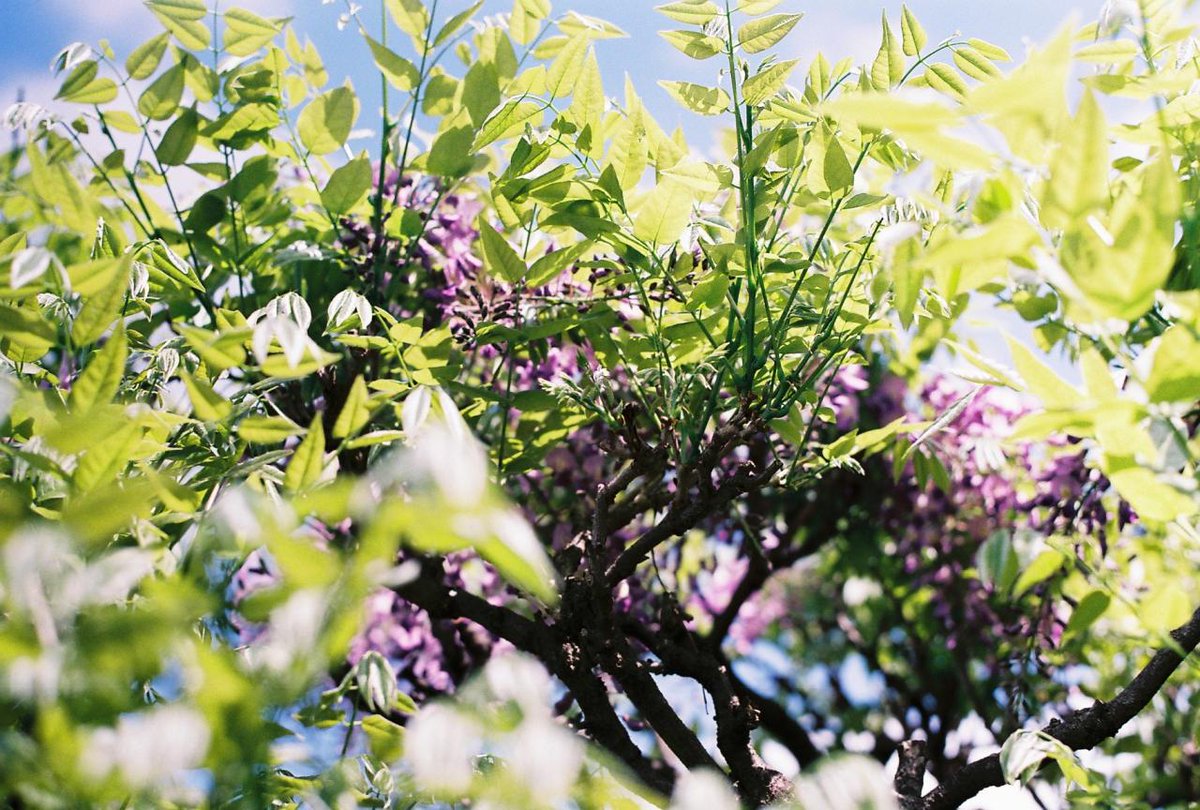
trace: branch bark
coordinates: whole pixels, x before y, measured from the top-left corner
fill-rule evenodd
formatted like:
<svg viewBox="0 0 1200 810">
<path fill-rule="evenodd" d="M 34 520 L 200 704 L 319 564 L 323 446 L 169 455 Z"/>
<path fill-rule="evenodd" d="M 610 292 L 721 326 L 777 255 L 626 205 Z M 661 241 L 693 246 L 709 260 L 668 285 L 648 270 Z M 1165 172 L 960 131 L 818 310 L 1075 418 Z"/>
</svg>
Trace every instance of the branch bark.
<svg viewBox="0 0 1200 810">
<path fill-rule="evenodd" d="M 1176 646 L 1158 650 L 1130 684 L 1109 702 L 1100 701 L 1063 719 L 1055 719 L 1041 730 L 1062 742 L 1073 750 L 1089 749 L 1116 735 L 1120 729 L 1149 703 L 1184 660 L 1200 643 L 1200 607 L 1187 622 L 1170 633 Z M 962 768 L 923 798 L 922 810 L 953 810 L 986 788 L 1006 784 L 998 753 L 994 754 Z"/>
</svg>

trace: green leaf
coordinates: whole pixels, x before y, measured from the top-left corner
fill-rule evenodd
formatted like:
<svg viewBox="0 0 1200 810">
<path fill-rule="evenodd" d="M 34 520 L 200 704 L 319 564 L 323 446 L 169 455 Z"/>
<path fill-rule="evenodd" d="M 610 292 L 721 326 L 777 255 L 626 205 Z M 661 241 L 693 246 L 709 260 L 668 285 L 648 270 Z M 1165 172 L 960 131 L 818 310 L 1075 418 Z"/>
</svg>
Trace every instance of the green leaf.
<svg viewBox="0 0 1200 810">
<path fill-rule="evenodd" d="M 882 18 L 882 39 L 880 48 L 871 67 L 871 82 L 878 90 L 896 86 L 905 72 L 905 60 L 901 44 L 896 38 L 889 24 L 885 11 Z"/>
<path fill-rule="evenodd" d="M 369 36 L 364 34 L 376 65 L 383 74 L 388 83 L 399 90 L 407 92 L 416 87 L 420 79 L 419 69 L 410 61 L 404 58 Z"/>
<path fill-rule="evenodd" d="M 508 102 L 486 121 L 472 142 L 471 151 L 476 152 L 496 141 L 503 139 L 523 130 L 527 122 L 533 120 L 544 112 L 546 106 L 540 102 L 519 99 Z"/>
<path fill-rule="evenodd" d="M 901 18 L 902 49 L 904 54 L 910 56 L 917 56 L 928 41 L 924 30 L 915 16 L 906 5 L 902 5 Z"/>
<path fill-rule="evenodd" d="M 426 158 L 425 167 L 431 174 L 447 178 L 456 178 L 465 176 L 471 169 L 474 164 L 475 154 L 471 149 L 475 136 L 471 126 L 460 126 L 451 128 L 440 133 L 432 145 Z"/>
<path fill-rule="evenodd" d="M 739 28 L 737 36 L 739 45 L 746 53 L 756 53 L 766 50 L 780 41 L 787 35 L 802 18 L 803 14 L 777 14 L 749 21 Z"/>
<path fill-rule="evenodd" d="M 218 393 L 206 382 L 186 372 L 180 373 L 192 405 L 194 415 L 199 419 L 206 422 L 220 422 L 227 418 L 232 411 L 232 404 L 224 397 Z"/>
<path fill-rule="evenodd" d="M 492 275 L 511 284 L 519 284 L 529 272 L 525 263 L 511 246 L 506 238 L 488 223 L 482 223 L 479 230 L 485 266 Z"/>
<path fill-rule="evenodd" d="M 723 53 L 725 49 L 724 43 L 718 38 L 698 32 L 672 30 L 674 31 L 660 31 L 659 35 L 679 51 L 692 58 L 700 60 L 704 60 Z"/>
<path fill-rule="evenodd" d="M 361 722 L 361 728 L 367 738 L 369 748 L 373 757 L 384 763 L 393 763 L 401 758 L 404 750 L 405 728 L 380 715 L 373 714 L 364 718 Z"/>
<path fill-rule="evenodd" d="M 777 94 L 783 87 L 792 71 L 799 60 L 788 60 L 770 65 L 746 81 L 742 88 L 742 102 L 753 106 L 761 104 Z"/>
<path fill-rule="evenodd" d="M 953 50 L 953 59 L 956 65 L 967 75 L 980 81 L 986 81 L 1004 75 L 989 60 L 977 51 L 967 46 L 961 46 Z"/>
<path fill-rule="evenodd" d="M 945 63 L 933 63 L 928 66 L 923 75 L 926 82 L 934 89 L 958 99 L 965 98 L 968 88 L 958 72 Z"/>
<path fill-rule="evenodd" d="M 64 81 L 55 97 L 56 100 L 85 104 L 103 104 L 111 101 L 117 97 L 117 86 L 114 81 L 108 78 L 97 78 L 98 64 L 91 59 L 76 66 Z"/>
<path fill-rule="evenodd" d="M 591 248 L 591 242 L 585 241 L 572 246 L 551 252 L 535 261 L 529 270 L 527 284 L 528 288 L 537 288 L 556 278 L 570 265 Z"/>
<path fill-rule="evenodd" d="M 165 120 L 171 117 L 178 108 L 185 85 L 185 76 L 183 66 L 178 64 L 163 72 L 143 92 L 138 100 L 138 109 L 143 115 L 152 120 Z"/>
<path fill-rule="evenodd" d="M 521 45 L 528 45 L 537 37 L 541 27 L 540 23 L 548 17 L 551 11 L 551 5 L 549 0 L 515 0 L 509 24 L 509 30 L 514 40 Z"/>
<path fill-rule="evenodd" d="M 744 0 L 736 9 L 748 15 L 754 16 L 766 13 L 780 4 L 781 0 Z"/>
<path fill-rule="evenodd" d="M 586 56 L 591 39 L 589 33 L 585 31 L 571 37 L 547 69 L 546 80 L 546 91 L 551 98 L 559 98 L 571 95 L 583 69 Z"/>
<path fill-rule="evenodd" d="M 655 7 L 656 11 L 677 22 L 701 26 L 706 25 L 714 19 L 720 11 L 719 7 L 708 0 L 685 0 Z"/>
<path fill-rule="evenodd" d="M 99 438 L 81 458 L 74 472 L 72 482 L 78 492 L 87 492 L 111 481 L 128 465 L 134 451 L 144 434 L 144 428 L 136 422 L 131 422 L 105 436 Z M 123 522 L 128 522 L 129 516 L 127 511 Z"/>
<path fill-rule="evenodd" d="M 125 373 L 128 354 L 128 345 L 124 328 L 117 328 L 112 334 L 104 346 L 92 356 L 87 365 L 72 385 L 69 400 L 71 409 L 79 414 L 101 405 L 106 405 L 112 402 L 118 390 Z"/>
<path fill-rule="evenodd" d="M 196 144 L 198 135 L 199 116 L 193 107 L 182 111 L 176 119 L 167 129 L 155 150 L 158 159 L 164 166 L 176 166 L 185 164 Z"/>
<path fill-rule="evenodd" d="M 369 422 L 371 414 L 371 404 L 370 397 L 361 374 L 352 383 L 349 391 L 336 420 L 332 432 L 333 438 L 342 439 L 356 434 Z"/>
<path fill-rule="evenodd" d="M 372 184 L 372 167 L 369 159 L 365 155 L 354 159 L 335 170 L 321 193 L 321 201 L 325 208 L 335 216 L 348 213 L 366 195 Z"/>
<path fill-rule="evenodd" d="M 828 141 L 826 146 L 823 167 L 823 176 L 826 184 L 831 192 L 835 192 L 852 187 L 854 180 L 854 169 L 840 142 L 832 132 L 828 132 Z"/>
<path fill-rule="evenodd" d="M 0 303 L 0 352 L 15 362 L 33 362 L 45 355 L 57 342 L 57 334 L 55 328 L 42 317 L 35 308 L 17 307 Z"/>
<path fill-rule="evenodd" d="M 412 38 L 419 51 L 424 41 L 425 32 L 429 23 L 429 16 L 424 4 L 421 0 L 386 0 L 386 7 L 390 15 L 398 27 Z"/>
<path fill-rule="evenodd" d="M 232 8 L 224 13 L 225 27 L 223 37 L 225 51 L 234 56 L 248 56 L 269 43 L 281 30 L 281 26 L 277 23 L 240 8 Z"/>
<path fill-rule="evenodd" d="M 981 580 L 999 592 L 1005 592 L 1015 581 L 1019 572 L 1019 559 L 1013 546 L 1010 531 L 1000 530 L 993 533 L 980 548 L 976 557 L 976 566 Z"/>
<path fill-rule="evenodd" d="M 1184 326 L 1176 325 L 1167 329 L 1155 342 L 1153 365 L 1145 385 L 1147 393 L 1153 402 L 1181 402 L 1194 403 L 1200 399 L 1200 365 L 1197 361 L 1200 356 L 1200 341 Z"/>
<path fill-rule="evenodd" d="M 325 435 L 323 425 L 323 413 L 318 412 L 314 417 L 305 438 L 295 450 L 285 472 L 284 485 L 288 491 L 296 492 L 314 483 L 320 478 L 325 466 Z"/>
<path fill-rule="evenodd" d="M 1100 590 L 1092 590 L 1079 601 L 1071 615 L 1064 633 L 1064 637 L 1070 637 L 1087 630 L 1107 609 L 1112 601 L 1108 593 Z"/>
<path fill-rule="evenodd" d="M 1065 381 L 1037 357 L 1023 344 L 1010 337 L 1007 341 L 1015 368 L 1030 392 L 1039 398 L 1046 408 L 1068 410 L 1076 408 L 1085 400 L 1083 393 Z"/>
<path fill-rule="evenodd" d="M 126 299 L 133 254 L 128 253 L 118 259 L 96 264 L 96 292 L 85 297 L 83 305 L 72 326 L 72 340 L 78 346 L 87 346 L 97 341 L 119 316 Z"/>
<path fill-rule="evenodd" d="M 1058 573 L 1066 562 L 1066 555 L 1054 549 L 1047 549 L 1042 551 L 1022 573 L 1014 586 L 1014 597 L 1018 598 L 1032 588 Z"/>
<path fill-rule="evenodd" d="M 1190 595 L 1176 583 L 1170 582 L 1158 586 L 1140 603 L 1138 613 L 1144 627 L 1152 633 L 1166 634 L 1187 622 L 1193 612 Z"/>
<path fill-rule="evenodd" d="M 1104 114 L 1091 91 L 1086 90 L 1073 121 L 1063 130 L 1064 136 L 1053 157 L 1050 179 L 1046 182 L 1042 205 L 1042 216 L 1049 225 L 1061 227 L 1073 219 L 1080 219 L 1108 205 L 1109 138 Z"/>
<path fill-rule="evenodd" d="M 210 14 L 203 0 L 147 0 L 146 5 L 184 47 L 193 50 L 207 50 L 211 43 L 211 32 L 203 20 Z"/>
<path fill-rule="evenodd" d="M 317 155 L 324 155 L 338 150 L 344 145 L 359 115 L 359 102 L 353 91 L 346 87 L 340 87 L 323 94 L 309 103 L 300 114 L 297 126 L 299 137 L 306 149 Z"/>
<path fill-rule="evenodd" d="M 730 99 L 729 95 L 721 88 L 714 88 L 688 82 L 674 81 L 659 81 L 658 83 L 674 98 L 687 108 L 701 115 L 714 116 L 725 112 L 729 109 Z"/>
<path fill-rule="evenodd" d="M 169 43 L 170 35 L 165 32 L 157 35 L 136 48 L 126 60 L 125 65 L 126 71 L 133 80 L 143 80 L 150 77 L 158 67 Z"/>
<path fill-rule="evenodd" d="M 303 432 L 303 428 L 297 425 L 291 420 L 282 416 L 249 416 L 239 422 L 236 427 L 238 435 L 246 441 L 259 444 L 277 444 Z"/>
<path fill-rule="evenodd" d="M 1001 47 L 981 39 L 975 38 L 969 38 L 966 43 L 972 48 L 991 60 L 1007 62 L 1011 61 L 1011 57 L 1006 50 Z"/>
<path fill-rule="evenodd" d="M 1120 495 L 1128 501 L 1140 519 L 1164 523 L 1195 514 L 1200 508 L 1194 496 L 1182 492 L 1161 479 L 1151 470 L 1127 460 L 1122 462 L 1120 468 L 1106 470 L 1109 480 Z"/>
<path fill-rule="evenodd" d="M 435 35 L 433 45 L 437 47 L 459 30 L 483 5 L 483 0 L 478 0 L 469 7 L 447 20 Z"/>
<path fill-rule="evenodd" d="M 693 192 L 685 184 L 672 180 L 667 180 L 656 185 L 640 206 L 634 220 L 634 235 L 652 246 L 674 242 L 690 221 L 694 197 Z"/>
</svg>

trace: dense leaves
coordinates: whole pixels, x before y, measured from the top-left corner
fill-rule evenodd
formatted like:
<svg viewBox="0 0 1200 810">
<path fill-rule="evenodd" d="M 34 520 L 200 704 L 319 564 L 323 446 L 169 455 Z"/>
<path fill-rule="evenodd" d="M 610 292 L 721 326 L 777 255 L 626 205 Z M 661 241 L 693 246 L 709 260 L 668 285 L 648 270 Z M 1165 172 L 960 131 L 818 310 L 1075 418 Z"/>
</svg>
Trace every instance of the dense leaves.
<svg viewBox="0 0 1200 810">
<path fill-rule="evenodd" d="M 955 807 L 989 785 L 1028 784 L 1044 802 L 1162 806 L 1193 799 L 1195 691 L 1181 662 L 1200 639 L 1195 599 L 1200 315 L 1194 44 L 1178 3 L 1108 4 L 1100 21 L 1035 48 L 1014 68 L 1003 48 L 959 34 L 935 43 L 908 8 L 884 20 L 871 64 L 778 58 L 802 16 L 776 0 L 662 5 L 665 42 L 711 70 L 712 83 L 660 81 L 686 110 L 726 124 L 716 150 L 664 130 L 639 95 L 643 76 L 606 89 L 599 66 L 617 26 L 537 0 L 518 0 L 500 21 L 413 0 L 385 0 L 377 16 L 346 6 L 383 93 L 382 118 L 367 112 L 351 84 L 332 86 L 318 51 L 284 20 L 195 0 L 149 0 L 163 30 L 121 61 L 104 45 L 71 44 L 54 61 L 63 113 L 22 102 L 3 117 L 20 136 L 2 164 L 0 240 L 0 788 L 13 806 L 643 806 Z M 361 125 L 379 136 L 367 151 L 353 138 Z M 980 319 L 1009 340 L 983 340 Z M 894 790 L 883 765 L 900 761 Z"/>
</svg>

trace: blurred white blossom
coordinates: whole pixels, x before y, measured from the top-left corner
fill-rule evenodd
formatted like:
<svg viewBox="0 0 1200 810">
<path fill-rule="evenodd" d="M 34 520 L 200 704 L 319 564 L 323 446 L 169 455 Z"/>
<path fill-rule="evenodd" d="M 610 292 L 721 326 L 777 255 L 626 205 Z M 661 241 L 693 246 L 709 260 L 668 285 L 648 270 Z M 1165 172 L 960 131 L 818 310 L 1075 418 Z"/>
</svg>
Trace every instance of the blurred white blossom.
<svg viewBox="0 0 1200 810">
<path fill-rule="evenodd" d="M 167 787 L 189 770 L 200 766 L 209 747 L 210 731 L 202 715 L 190 708 L 174 705 L 164 705 L 120 717 L 115 728 L 101 728 L 90 734 L 82 752 L 80 765 L 83 771 L 99 780 L 116 769 L 130 788 L 140 790 Z"/>
</svg>

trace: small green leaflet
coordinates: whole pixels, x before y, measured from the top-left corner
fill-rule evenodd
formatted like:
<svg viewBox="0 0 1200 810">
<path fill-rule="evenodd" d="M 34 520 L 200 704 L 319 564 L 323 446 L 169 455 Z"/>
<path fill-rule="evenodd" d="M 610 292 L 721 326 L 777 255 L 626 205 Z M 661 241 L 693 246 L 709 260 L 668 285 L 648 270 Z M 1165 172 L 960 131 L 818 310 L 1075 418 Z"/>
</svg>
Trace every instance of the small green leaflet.
<svg viewBox="0 0 1200 810">
<path fill-rule="evenodd" d="M 92 263 L 98 272 L 89 280 L 96 284 L 95 292 L 85 297 L 83 305 L 72 327 L 72 340 L 79 346 L 89 345 L 99 339 L 119 316 L 127 294 L 129 277 L 132 264 L 132 253 L 126 253 L 121 258 Z"/>
<path fill-rule="evenodd" d="M 342 439 L 357 434 L 369 422 L 371 414 L 371 406 L 370 397 L 361 374 L 352 383 L 348 394 L 335 422 L 332 432 L 334 438 Z"/>
<path fill-rule="evenodd" d="M 321 193 L 321 202 L 328 211 L 335 216 L 348 213 L 366 194 L 372 184 L 372 168 L 369 160 L 365 155 L 354 159 L 335 170 Z"/>
<path fill-rule="evenodd" d="M 390 84 L 401 91 L 410 91 L 417 86 L 420 79 L 419 69 L 410 61 L 402 57 L 369 36 L 364 34 L 376 65 Z"/>
<path fill-rule="evenodd" d="M 186 372 L 181 372 L 180 376 L 184 383 L 190 399 L 195 417 L 204 422 L 220 422 L 229 416 L 232 411 L 232 404 L 224 397 L 219 394 L 206 382 Z"/>
<path fill-rule="evenodd" d="M 130 78 L 137 80 L 143 80 L 151 76 L 158 67 L 169 43 L 170 35 L 165 32 L 152 38 L 135 49 L 126 60 L 125 67 Z"/>
<path fill-rule="evenodd" d="M 185 77 L 182 65 L 177 64 L 160 74 L 143 92 L 138 100 L 138 111 L 151 120 L 168 120 L 178 108 L 185 85 Z"/>
<path fill-rule="evenodd" d="M 193 50 L 207 50 L 211 43 L 211 32 L 203 21 L 210 13 L 203 0 L 147 0 L 146 5 L 184 47 Z"/>
<path fill-rule="evenodd" d="M 281 31 L 281 26 L 277 23 L 240 8 L 233 8 L 224 13 L 225 27 L 223 37 L 225 51 L 234 56 L 248 56 L 270 42 Z"/>
<path fill-rule="evenodd" d="M 547 283 L 557 277 L 572 263 L 582 256 L 591 246 L 591 241 L 584 241 L 566 248 L 554 251 L 538 259 L 531 267 L 528 274 L 527 286 L 531 288 L 537 288 Z"/>
<path fill-rule="evenodd" d="M 525 263 L 511 246 L 505 237 L 489 224 L 483 222 L 480 227 L 480 234 L 485 264 L 491 274 L 511 284 L 519 284 L 525 277 L 529 269 Z"/>
<path fill-rule="evenodd" d="M 247 441 L 260 444 L 276 444 L 303 432 L 303 429 L 287 418 L 282 416 L 250 416 L 237 423 L 238 436 Z"/>
<path fill-rule="evenodd" d="M 346 87 L 340 87 L 319 96 L 308 104 L 300 114 L 297 127 L 300 140 L 309 151 L 318 155 L 329 154 L 341 148 L 346 141 L 359 114 L 359 102 L 353 91 Z"/>
<path fill-rule="evenodd" d="M 924 47 L 927 41 L 927 36 L 919 22 L 906 5 L 902 5 L 901 18 L 902 48 L 904 54 L 908 56 L 916 56 Z"/>
<path fill-rule="evenodd" d="M 904 74 L 905 68 L 905 61 L 901 44 L 896 38 L 889 24 L 885 11 L 882 18 L 882 42 L 871 68 L 871 82 L 878 89 L 884 89 L 897 85 Z"/>
<path fill-rule="evenodd" d="M 471 151 L 477 151 L 494 142 L 523 130 L 526 124 L 543 113 L 545 106 L 542 102 L 523 99 L 517 99 L 508 102 L 486 121 L 474 139 Z"/>
<path fill-rule="evenodd" d="M 724 52 L 725 46 L 723 42 L 715 37 L 698 32 L 672 30 L 674 31 L 660 31 L 659 35 L 675 48 L 686 55 L 695 59 L 704 60 Z"/>
<path fill-rule="evenodd" d="M 72 411 L 85 412 L 99 405 L 109 404 L 116 395 L 124 375 L 128 353 L 128 346 L 124 328 L 117 328 L 103 347 L 91 357 L 87 365 L 72 386 L 69 400 Z"/>
<path fill-rule="evenodd" d="M 746 81 L 742 88 L 743 102 L 750 105 L 759 105 L 776 95 L 783 87 L 792 71 L 799 60 L 788 60 L 770 65 L 760 72 Z"/>
<path fill-rule="evenodd" d="M 790 32 L 803 16 L 802 14 L 777 14 L 749 21 L 740 27 L 738 31 L 738 44 L 746 53 L 756 53 L 766 50 L 779 42 Z"/>
<path fill-rule="evenodd" d="M 666 90 L 674 98 L 691 111 L 708 116 L 718 115 L 728 110 L 730 102 L 728 94 L 722 88 L 714 88 L 688 82 L 674 81 L 659 81 L 658 84 Z"/>
<path fill-rule="evenodd" d="M 285 472 L 284 487 L 290 491 L 295 492 L 314 483 L 319 479 L 324 468 L 325 438 L 322 412 L 317 412 L 305 438 L 295 450 Z"/>
<path fill-rule="evenodd" d="M 108 78 L 97 78 L 98 64 L 91 59 L 76 66 L 64 81 L 55 97 L 56 100 L 85 104 L 103 104 L 114 100 L 117 95 L 117 86 L 114 81 Z"/>
<path fill-rule="evenodd" d="M 194 108 L 183 111 L 167 129 L 155 150 L 158 160 L 166 166 L 176 166 L 185 164 L 196 144 L 198 133 L 199 117 Z"/>
<path fill-rule="evenodd" d="M 682 0 L 684 1 L 657 6 L 655 10 L 667 17 L 680 23 L 704 26 L 714 19 L 721 10 L 716 5 L 708 0 Z"/>
</svg>

